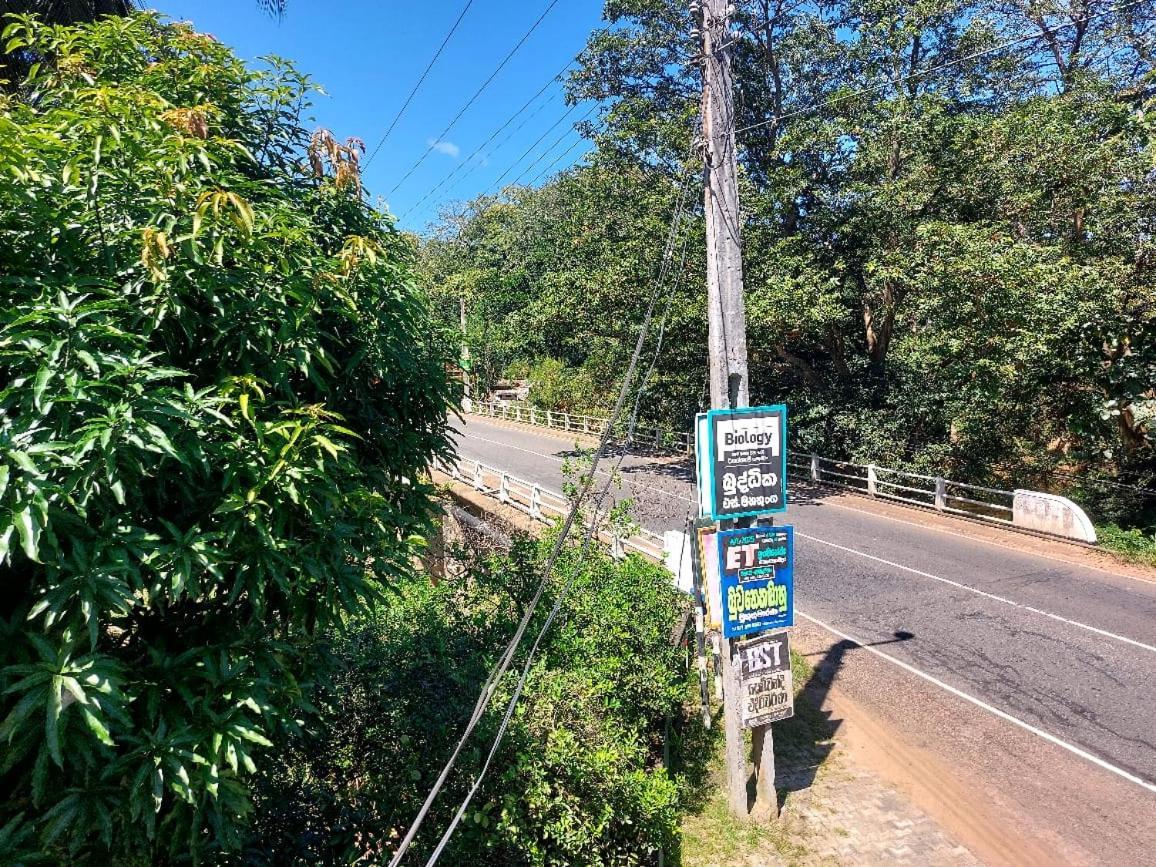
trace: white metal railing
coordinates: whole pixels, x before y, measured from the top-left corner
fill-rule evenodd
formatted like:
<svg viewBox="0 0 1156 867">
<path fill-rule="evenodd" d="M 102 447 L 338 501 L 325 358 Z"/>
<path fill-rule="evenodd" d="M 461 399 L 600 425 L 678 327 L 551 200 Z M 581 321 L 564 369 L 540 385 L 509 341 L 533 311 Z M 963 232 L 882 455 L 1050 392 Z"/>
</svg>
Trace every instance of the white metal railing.
<svg viewBox="0 0 1156 867">
<path fill-rule="evenodd" d="M 496 468 L 471 459 L 460 458 L 452 464 L 439 460 L 435 462 L 434 468 L 457 481 L 471 485 L 476 490 L 526 514 L 533 520 L 546 523 L 562 518 L 570 511 L 571 503 L 564 495 Z M 630 552 L 634 552 L 661 564 L 664 558 L 664 541 L 662 537 L 641 527 L 629 538 L 618 537 L 611 528 L 601 528 L 598 533 L 599 539 L 607 544 L 612 555 L 620 559 Z"/>
<path fill-rule="evenodd" d="M 959 515 L 1012 525 L 1014 492 L 959 482 L 941 477 L 919 474 L 871 464 L 864 465 L 793 451 L 788 453 L 788 469 L 796 478 L 857 491 L 873 497 L 897 501 Z M 604 418 L 546 410 L 521 403 L 490 402 L 476 403 L 475 414 L 547 427 L 558 430 L 601 436 L 609 422 Z M 641 432 L 636 427 L 633 442 L 664 448 L 672 448 L 689 454 L 693 452 L 693 435 L 658 428 Z"/>
<path fill-rule="evenodd" d="M 600 436 L 605 432 L 608 420 L 600 417 L 543 409 L 523 403 L 494 401 L 476 403 L 474 412 L 479 415 L 521 422 L 567 432 Z M 689 454 L 693 452 L 693 435 L 677 431 L 663 425 L 641 427 L 636 425 L 631 439 L 633 443 L 660 449 L 670 449 Z M 626 425 L 624 421 L 618 425 L 617 435 L 624 436 Z"/>
</svg>

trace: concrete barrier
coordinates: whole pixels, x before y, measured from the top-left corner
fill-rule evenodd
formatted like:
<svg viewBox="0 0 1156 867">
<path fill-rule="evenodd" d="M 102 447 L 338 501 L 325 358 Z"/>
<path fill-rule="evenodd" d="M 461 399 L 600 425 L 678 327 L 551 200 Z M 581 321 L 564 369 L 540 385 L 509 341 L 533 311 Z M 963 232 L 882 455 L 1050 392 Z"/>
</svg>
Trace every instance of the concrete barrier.
<svg viewBox="0 0 1156 867">
<path fill-rule="evenodd" d="M 1014 492 L 1013 507 L 1013 526 L 1095 544 L 1097 540 L 1095 528 L 1083 510 L 1073 502 L 1063 497 L 1049 494 L 1021 489 Z"/>
</svg>

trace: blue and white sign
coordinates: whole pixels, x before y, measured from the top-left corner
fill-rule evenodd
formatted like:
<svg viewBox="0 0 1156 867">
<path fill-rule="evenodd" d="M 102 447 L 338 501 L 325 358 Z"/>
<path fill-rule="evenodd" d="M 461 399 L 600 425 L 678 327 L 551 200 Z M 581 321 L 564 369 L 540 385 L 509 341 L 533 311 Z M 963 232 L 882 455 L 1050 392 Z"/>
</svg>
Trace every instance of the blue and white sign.
<svg viewBox="0 0 1156 867">
<path fill-rule="evenodd" d="M 793 585 L 793 528 L 789 526 L 774 527 L 754 527 L 717 533 L 718 543 L 723 635 L 727 638 L 739 637 L 754 632 L 794 626 Z"/>
<path fill-rule="evenodd" d="M 706 425 L 708 438 L 705 464 L 710 477 L 705 490 L 709 497 L 709 515 L 716 520 L 783 512 L 787 507 L 787 468 L 786 464 L 787 410 L 782 404 L 733 410 L 713 410 L 707 413 Z"/>
</svg>

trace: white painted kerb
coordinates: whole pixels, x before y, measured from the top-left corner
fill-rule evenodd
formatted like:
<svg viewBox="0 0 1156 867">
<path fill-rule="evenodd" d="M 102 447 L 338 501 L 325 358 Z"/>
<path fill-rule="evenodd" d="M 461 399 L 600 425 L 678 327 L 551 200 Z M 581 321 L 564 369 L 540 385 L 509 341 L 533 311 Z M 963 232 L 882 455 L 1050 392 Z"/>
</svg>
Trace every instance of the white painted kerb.
<svg viewBox="0 0 1156 867">
<path fill-rule="evenodd" d="M 1028 490 L 1015 490 L 1013 502 L 1013 525 L 1027 529 L 1061 536 L 1094 544 L 1097 540 L 1095 528 L 1083 510 L 1067 498 Z"/>
</svg>

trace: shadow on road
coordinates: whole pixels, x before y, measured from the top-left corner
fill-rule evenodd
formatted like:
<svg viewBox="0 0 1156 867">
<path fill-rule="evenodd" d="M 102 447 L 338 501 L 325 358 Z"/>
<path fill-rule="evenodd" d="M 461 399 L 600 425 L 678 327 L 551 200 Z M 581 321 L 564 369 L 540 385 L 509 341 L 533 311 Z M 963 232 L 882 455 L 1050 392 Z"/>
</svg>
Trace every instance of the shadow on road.
<svg viewBox="0 0 1156 867">
<path fill-rule="evenodd" d="M 774 746 L 776 770 L 776 786 L 780 810 L 789 794 L 809 788 L 813 783 L 817 773 L 834 748 L 832 739 L 843 721 L 831 717 L 823 706 L 848 652 L 863 646 L 876 646 L 909 641 L 915 638 L 914 634 L 904 631 L 896 631 L 893 638 L 863 645 L 847 640 L 839 641 L 829 647 L 797 695 L 795 717 L 774 725 Z M 754 804 L 755 781 L 753 776 L 748 782 L 748 806 Z"/>
</svg>

